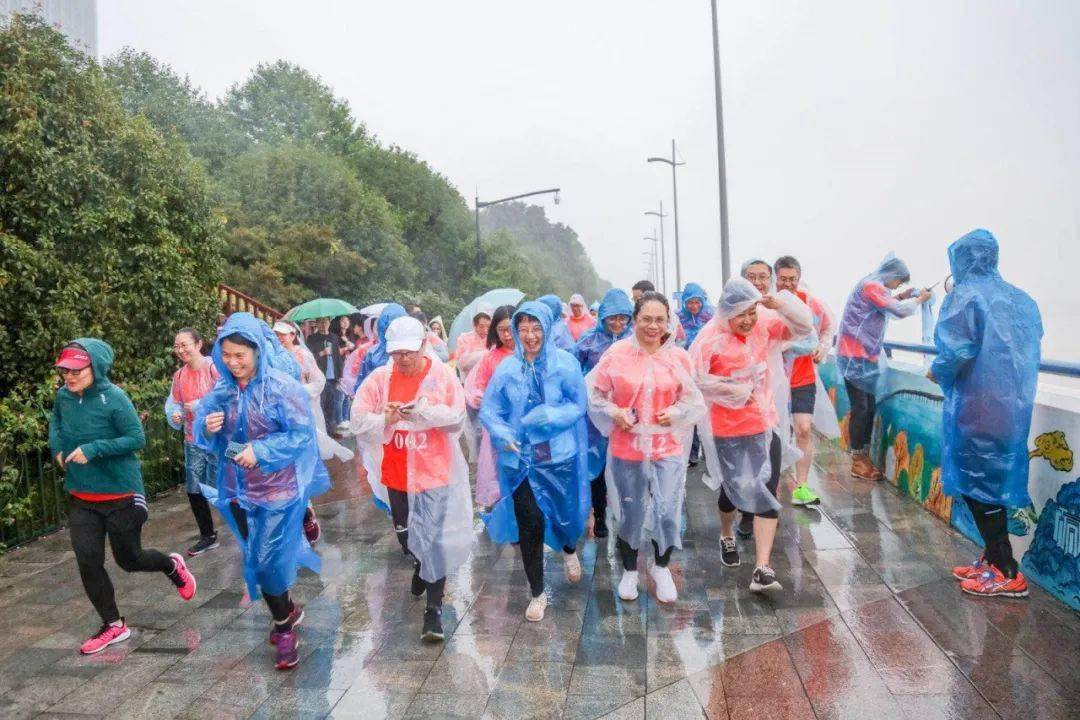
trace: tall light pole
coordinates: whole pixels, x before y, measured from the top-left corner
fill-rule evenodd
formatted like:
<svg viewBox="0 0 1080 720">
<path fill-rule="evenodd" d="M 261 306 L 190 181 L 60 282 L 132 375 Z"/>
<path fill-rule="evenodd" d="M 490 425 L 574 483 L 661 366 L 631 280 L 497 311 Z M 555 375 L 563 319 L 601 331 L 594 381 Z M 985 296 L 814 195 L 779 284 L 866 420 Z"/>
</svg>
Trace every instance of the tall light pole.
<svg viewBox="0 0 1080 720">
<path fill-rule="evenodd" d="M 478 271 L 482 265 L 482 255 L 479 213 L 480 209 L 491 206 L 528 197 L 545 194 L 555 194 L 554 203 L 559 205 L 559 188 L 552 188 L 544 190 L 536 191 L 507 197 L 491 201 L 479 201 L 478 194 L 474 196 L 475 206 L 476 260 L 476 267 Z"/>
<path fill-rule="evenodd" d="M 725 284 L 730 276 L 730 258 L 728 228 L 728 208 L 726 188 L 726 168 L 722 102 L 717 0 L 711 0 L 714 73 L 716 125 L 718 161 L 721 256 L 723 280 Z"/>
<path fill-rule="evenodd" d="M 647 263 L 646 277 L 651 277 L 654 281 L 656 278 L 655 267 L 656 267 L 654 250 L 650 249 L 641 252 L 647 257 L 646 263 Z M 645 239 L 651 239 L 650 237 Z"/>
<path fill-rule="evenodd" d="M 675 262 L 676 280 L 677 290 L 682 289 L 681 274 L 679 234 L 676 168 L 686 163 L 676 161 L 676 155 L 675 140 L 672 138 L 672 154 L 670 159 L 659 157 L 651 157 L 647 158 L 647 162 L 662 162 L 670 165 L 672 169 L 673 192 L 674 214 L 675 244 L 675 251 L 676 257 Z"/>
<path fill-rule="evenodd" d="M 664 226 L 663 219 L 668 216 L 663 213 L 662 199 L 659 204 L 659 212 L 651 211 L 647 211 L 643 214 L 647 216 L 654 216 L 658 218 L 660 230 L 660 255 L 661 261 L 662 287 L 661 291 L 667 296 L 666 281 L 666 245 L 664 239 Z"/>
<path fill-rule="evenodd" d="M 653 235 L 644 237 L 643 239 L 652 241 L 652 254 L 654 265 L 653 281 L 657 287 L 661 287 L 663 284 L 660 277 L 660 262 L 656 262 L 659 255 L 659 240 L 654 229 Z M 666 295 L 666 290 L 663 290 L 664 294 Z"/>
</svg>

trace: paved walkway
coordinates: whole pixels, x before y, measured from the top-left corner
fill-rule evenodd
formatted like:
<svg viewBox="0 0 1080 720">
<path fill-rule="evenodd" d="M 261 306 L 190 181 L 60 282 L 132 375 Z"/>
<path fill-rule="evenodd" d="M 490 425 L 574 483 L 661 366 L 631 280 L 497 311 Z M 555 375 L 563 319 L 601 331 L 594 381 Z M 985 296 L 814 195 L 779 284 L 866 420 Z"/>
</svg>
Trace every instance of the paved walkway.
<svg viewBox="0 0 1080 720">
<path fill-rule="evenodd" d="M 420 644 L 421 607 L 408 594 L 409 569 L 384 516 L 359 494 L 355 480 L 339 466 L 334 494 L 321 508 L 323 576 L 304 574 L 295 592 L 306 603 L 301 666 L 288 674 L 273 671 L 266 608 L 244 603 L 235 543 L 190 563 L 200 582 L 195 603 L 182 603 L 164 578 L 112 571 L 122 609 L 135 631 L 132 640 L 91 658 L 80 657 L 75 648 L 99 623 L 83 594 L 65 532 L 0 557 L 0 610 L 7 630 L 0 651 L 0 717 L 280 718 L 678 718 L 871 718 L 1076 718 L 1080 712 L 1080 617 L 1036 588 L 1030 601 L 989 601 L 963 596 L 946 569 L 973 556 L 975 547 L 888 486 L 852 481 L 843 458 L 832 451 L 821 459 L 823 512 L 785 510 L 774 563 L 786 590 L 770 599 L 747 592 L 751 568 L 723 569 L 717 548 L 718 520 L 713 499 L 695 476 L 689 483 L 686 542 L 672 564 L 681 599 L 672 607 L 659 607 L 649 594 L 625 604 L 613 595 L 620 573 L 613 543 L 583 542 L 584 579 L 576 587 L 565 582 L 561 561 L 548 561 L 551 604 L 542 624 L 523 622 L 527 591 L 515 548 L 494 548 L 480 532 L 473 561 L 448 582 L 445 645 Z M 194 540 L 193 523 L 181 495 L 152 503 L 146 545 L 179 550 Z"/>
</svg>

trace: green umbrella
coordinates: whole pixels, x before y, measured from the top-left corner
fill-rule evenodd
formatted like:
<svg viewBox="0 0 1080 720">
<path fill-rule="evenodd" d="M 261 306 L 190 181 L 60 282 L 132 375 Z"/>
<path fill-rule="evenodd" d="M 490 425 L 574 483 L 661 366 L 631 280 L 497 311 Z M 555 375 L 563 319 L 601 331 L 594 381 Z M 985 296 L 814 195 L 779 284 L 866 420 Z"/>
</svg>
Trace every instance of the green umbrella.
<svg viewBox="0 0 1080 720">
<path fill-rule="evenodd" d="M 305 303 L 290 310 L 286 315 L 291 320 L 297 322 L 324 317 L 334 317 L 354 314 L 360 311 L 351 304 L 342 300 L 333 298 L 320 298 Z"/>
</svg>

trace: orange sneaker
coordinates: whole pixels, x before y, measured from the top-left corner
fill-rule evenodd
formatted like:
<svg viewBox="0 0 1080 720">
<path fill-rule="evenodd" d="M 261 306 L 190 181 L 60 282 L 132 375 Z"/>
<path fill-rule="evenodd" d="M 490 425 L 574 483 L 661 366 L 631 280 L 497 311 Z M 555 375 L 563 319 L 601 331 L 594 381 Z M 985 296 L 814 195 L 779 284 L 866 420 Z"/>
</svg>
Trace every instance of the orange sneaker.
<svg viewBox="0 0 1080 720">
<path fill-rule="evenodd" d="M 956 566 L 952 568 L 952 574 L 955 579 L 962 581 L 974 578 L 985 572 L 988 566 L 983 555 L 981 555 L 972 565 L 962 566 Z"/>
<path fill-rule="evenodd" d="M 1025 579 L 1022 574 L 1018 572 L 1015 578 L 1010 579 L 1005 577 L 997 568 L 991 565 L 987 565 L 987 569 L 981 574 L 976 577 L 965 580 L 961 583 L 961 589 L 966 593 L 978 596 L 990 597 L 997 596 L 1019 598 L 1028 597 L 1028 587 Z"/>
</svg>

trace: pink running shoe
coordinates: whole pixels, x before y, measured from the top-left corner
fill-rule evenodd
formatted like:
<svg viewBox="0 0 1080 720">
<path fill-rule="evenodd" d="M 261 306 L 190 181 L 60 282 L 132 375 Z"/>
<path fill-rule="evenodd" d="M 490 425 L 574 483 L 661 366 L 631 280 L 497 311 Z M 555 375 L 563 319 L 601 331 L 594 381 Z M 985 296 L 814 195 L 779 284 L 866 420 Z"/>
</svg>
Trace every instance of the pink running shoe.
<svg viewBox="0 0 1080 720">
<path fill-rule="evenodd" d="M 173 572 L 169 576 L 176 586 L 180 597 L 186 601 L 190 601 L 196 595 L 196 580 L 192 574 L 188 569 L 182 556 L 176 552 L 169 555 L 175 561 L 175 567 Z"/>
<path fill-rule="evenodd" d="M 291 669 L 298 664 L 298 640 L 296 632 L 293 629 L 285 632 L 277 633 L 275 638 L 276 654 L 276 660 L 275 667 L 279 670 L 286 670 Z"/>
<path fill-rule="evenodd" d="M 109 646 L 126 640 L 130 638 L 131 632 L 122 617 L 119 626 L 108 624 L 103 624 L 97 633 L 84 642 L 80 648 L 80 652 L 85 655 L 91 655 L 100 652 Z"/>
<path fill-rule="evenodd" d="M 302 607 L 294 602 L 293 607 L 288 619 L 290 623 L 290 628 L 294 630 L 304 620 L 304 612 Z M 272 628 L 269 637 L 269 642 L 272 646 L 276 644 L 276 636 L 282 634 L 275 629 L 276 624 L 272 622 Z"/>
<path fill-rule="evenodd" d="M 321 527 L 315 515 L 313 508 L 309 506 L 305 512 L 303 527 L 305 535 L 310 545 L 316 544 L 321 537 Z"/>
</svg>

